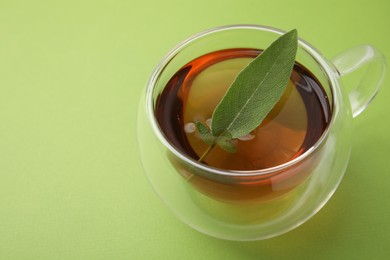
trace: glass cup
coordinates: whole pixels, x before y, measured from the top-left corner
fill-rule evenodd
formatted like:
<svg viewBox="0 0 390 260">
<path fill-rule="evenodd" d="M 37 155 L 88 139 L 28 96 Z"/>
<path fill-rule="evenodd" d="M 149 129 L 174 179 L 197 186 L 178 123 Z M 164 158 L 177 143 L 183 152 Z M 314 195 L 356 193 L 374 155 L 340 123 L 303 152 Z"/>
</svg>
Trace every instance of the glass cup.
<svg viewBox="0 0 390 260">
<path fill-rule="evenodd" d="M 224 49 L 240 48 L 265 49 L 285 31 L 268 27 L 255 25 L 234 25 L 211 29 L 189 38 L 177 46 L 166 55 L 154 71 L 140 100 L 137 130 L 139 153 L 146 174 L 155 191 L 172 212 L 182 221 L 200 232 L 219 238 L 231 240 L 257 240 L 269 238 L 286 232 L 299 226 L 321 209 L 334 193 L 342 178 L 347 166 L 351 152 L 352 134 L 352 119 L 360 114 L 374 98 L 384 78 L 386 64 L 384 56 L 376 49 L 369 45 L 357 46 L 328 61 L 320 52 L 303 40 L 299 39 L 296 61 L 309 70 L 321 84 L 328 96 L 331 110 L 331 120 L 326 130 L 314 145 L 301 155 L 290 161 L 274 167 L 255 171 L 238 171 L 217 169 L 198 162 L 182 153 L 166 139 L 155 117 L 155 107 L 157 99 L 173 75 L 187 63 L 205 54 Z M 344 76 L 360 68 L 364 69 L 354 72 L 362 74 L 362 78 L 359 84 L 346 89 L 339 80 Z"/>
</svg>

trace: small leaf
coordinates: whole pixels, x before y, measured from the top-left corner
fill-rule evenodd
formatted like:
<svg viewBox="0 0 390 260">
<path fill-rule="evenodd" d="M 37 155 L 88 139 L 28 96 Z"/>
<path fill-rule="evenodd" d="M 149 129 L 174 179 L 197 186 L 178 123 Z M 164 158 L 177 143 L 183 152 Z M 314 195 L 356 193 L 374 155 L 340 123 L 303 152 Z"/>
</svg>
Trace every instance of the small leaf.
<svg viewBox="0 0 390 260">
<path fill-rule="evenodd" d="M 259 125 L 280 99 L 287 86 L 293 67 L 297 50 L 297 31 L 293 30 L 281 36 L 240 72 L 221 101 L 217 106 L 213 114 L 211 131 L 214 137 L 218 137 L 222 134 L 227 132 L 231 134 L 232 138 L 237 138 L 245 135 L 249 133 Z"/>
<path fill-rule="evenodd" d="M 230 153 L 235 153 L 237 149 L 236 150 L 236 146 L 232 143 L 232 137 L 230 133 L 226 132 L 217 138 L 216 143 L 224 150 Z"/>
<path fill-rule="evenodd" d="M 198 131 L 202 139 L 206 144 L 211 145 L 215 144 L 216 137 L 213 136 L 210 129 L 201 122 L 200 121 L 196 121 L 195 124 Z"/>
</svg>

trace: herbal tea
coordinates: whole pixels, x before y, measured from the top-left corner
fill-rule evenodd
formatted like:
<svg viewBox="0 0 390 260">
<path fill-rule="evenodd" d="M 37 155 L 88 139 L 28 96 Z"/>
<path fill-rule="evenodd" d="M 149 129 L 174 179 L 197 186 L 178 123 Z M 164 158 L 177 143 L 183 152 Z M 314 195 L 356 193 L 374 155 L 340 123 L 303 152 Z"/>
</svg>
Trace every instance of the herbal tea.
<svg viewBox="0 0 390 260">
<path fill-rule="evenodd" d="M 233 25 L 210 29 L 190 37 L 180 43 L 166 55 L 152 73 L 140 102 L 137 125 L 137 137 L 139 152 L 146 175 L 159 197 L 180 220 L 201 232 L 223 239 L 245 241 L 271 238 L 294 229 L 309 219 L 323 207 L 335 192 L 347 168 L 351 151 L 353 118 L 365 109 L 376 94 L 386 69 L 384 56 L 372 46 L 362 45 L 348 50 L 331 59 L 325 57 L 309 44 L 299 38 L 296 30 L 285 33 L 281 30 L 259 25 Z M 340 79 L 352 72 L 361 74 L 364 84 L 345 88 Z"/>
<path fill-rule="evenodd" d="M 302 66 L 296 63 L 286 90 L 280 100 L 263 121 L 261 125 L 250 133 L 233 141 L 237 151 L 233 153 L 226 152 L 216 145 L 202 162 L 216 168 L 232 170 L 256 170 L 268 168 L 283 164 L 299 156 L 315 144 L 325 130 L 329 122 L 331 113 L 328 99 L 322 87 L 312 74 Z M 212 114 L 215 108 L 226 92 L 238 73 L 253 59 L 259 54 L 260 50 L 248 49 L 228 49 L 207 54 L 196 59 L 182 67 L 171 79 L 158 98 L 156 105 L 156 117 L 161 128 L 166 137 L 178 150 L 197 161 L 209 147 L 200 137 L 195 126 L 195 121 L 202 121 L 210 127 Z"/>
</svg>

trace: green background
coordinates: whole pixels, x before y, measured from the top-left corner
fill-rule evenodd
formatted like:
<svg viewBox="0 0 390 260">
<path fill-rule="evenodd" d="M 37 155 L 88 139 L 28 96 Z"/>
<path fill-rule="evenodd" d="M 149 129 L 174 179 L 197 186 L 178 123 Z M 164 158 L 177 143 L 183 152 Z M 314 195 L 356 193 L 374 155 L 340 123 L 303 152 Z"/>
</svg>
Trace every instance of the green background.
<svg viewBox="0 0 390 260">
<path fill-rule="evenodd" d="M 390 154 L 389 117 L 390 81 L 388 76 L 378 96 L 365 112 L 355 119 L 354 142 L 350 165 L 343 180 L 336 193 L 324 208 L 304 225 L 284 235 L 264 241 L 248 242 L 236 242 L 220 240 L 198 233 L 180 222 L 165 208 L 153 191 L 142 171 L 137 152 L 135 128 L 138 98 L 155 66 L 165 53 L 178 43 L 193 34 L 208 28 L 227 24 L 246 23 L 264 24 L 287 30 L 297 28 L 301 36 L 330 58 L 344 50 L 361 43 L 371 43 L 390 57 L 390 0 L 323 1 L 303 0 L 260 0 L 136 1 L 17 1 L 0 0 L 0 259 L 386 259 L 390 254 Z"/>
</svg>

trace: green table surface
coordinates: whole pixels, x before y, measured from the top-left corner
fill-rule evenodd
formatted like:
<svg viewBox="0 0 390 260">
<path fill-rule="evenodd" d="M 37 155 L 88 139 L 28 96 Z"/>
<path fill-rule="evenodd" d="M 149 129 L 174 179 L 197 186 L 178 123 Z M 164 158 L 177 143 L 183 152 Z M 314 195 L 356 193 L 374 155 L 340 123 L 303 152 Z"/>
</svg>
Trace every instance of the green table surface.
<svg viewBox="0 0 390 260">
<path fill-rule="evenodd" d="M 389 124 L 390 74 L 386 79 L 378 96 L 365 112 L 354 120 L 354 134 L 353 150 L 349 167 L 336 193 L 321 211 L 299 228 L 275 238 L 252 242 L 235 242 L 216 239 L 194 231 L 175 218 L 154 193 L 143 172 L 138 157 L 136 141 L 136 120 L 138 99 L 152 71 L 162 56 L 180 41 L 207 28 L 228 24 L 245 23 L 263 24 L 287 30 L 297 27 L 301 37 L 314 45 L 328 58 L 355 45 L 369 43 L 379 48 L 390 59 L 390 0 L 325 1 L 303 0 L 261 0 L 135 1 L 30 1 L 0 0 L 0 259 L 389 259 L 390 251 L 390 137 Z"/>
</svg>

